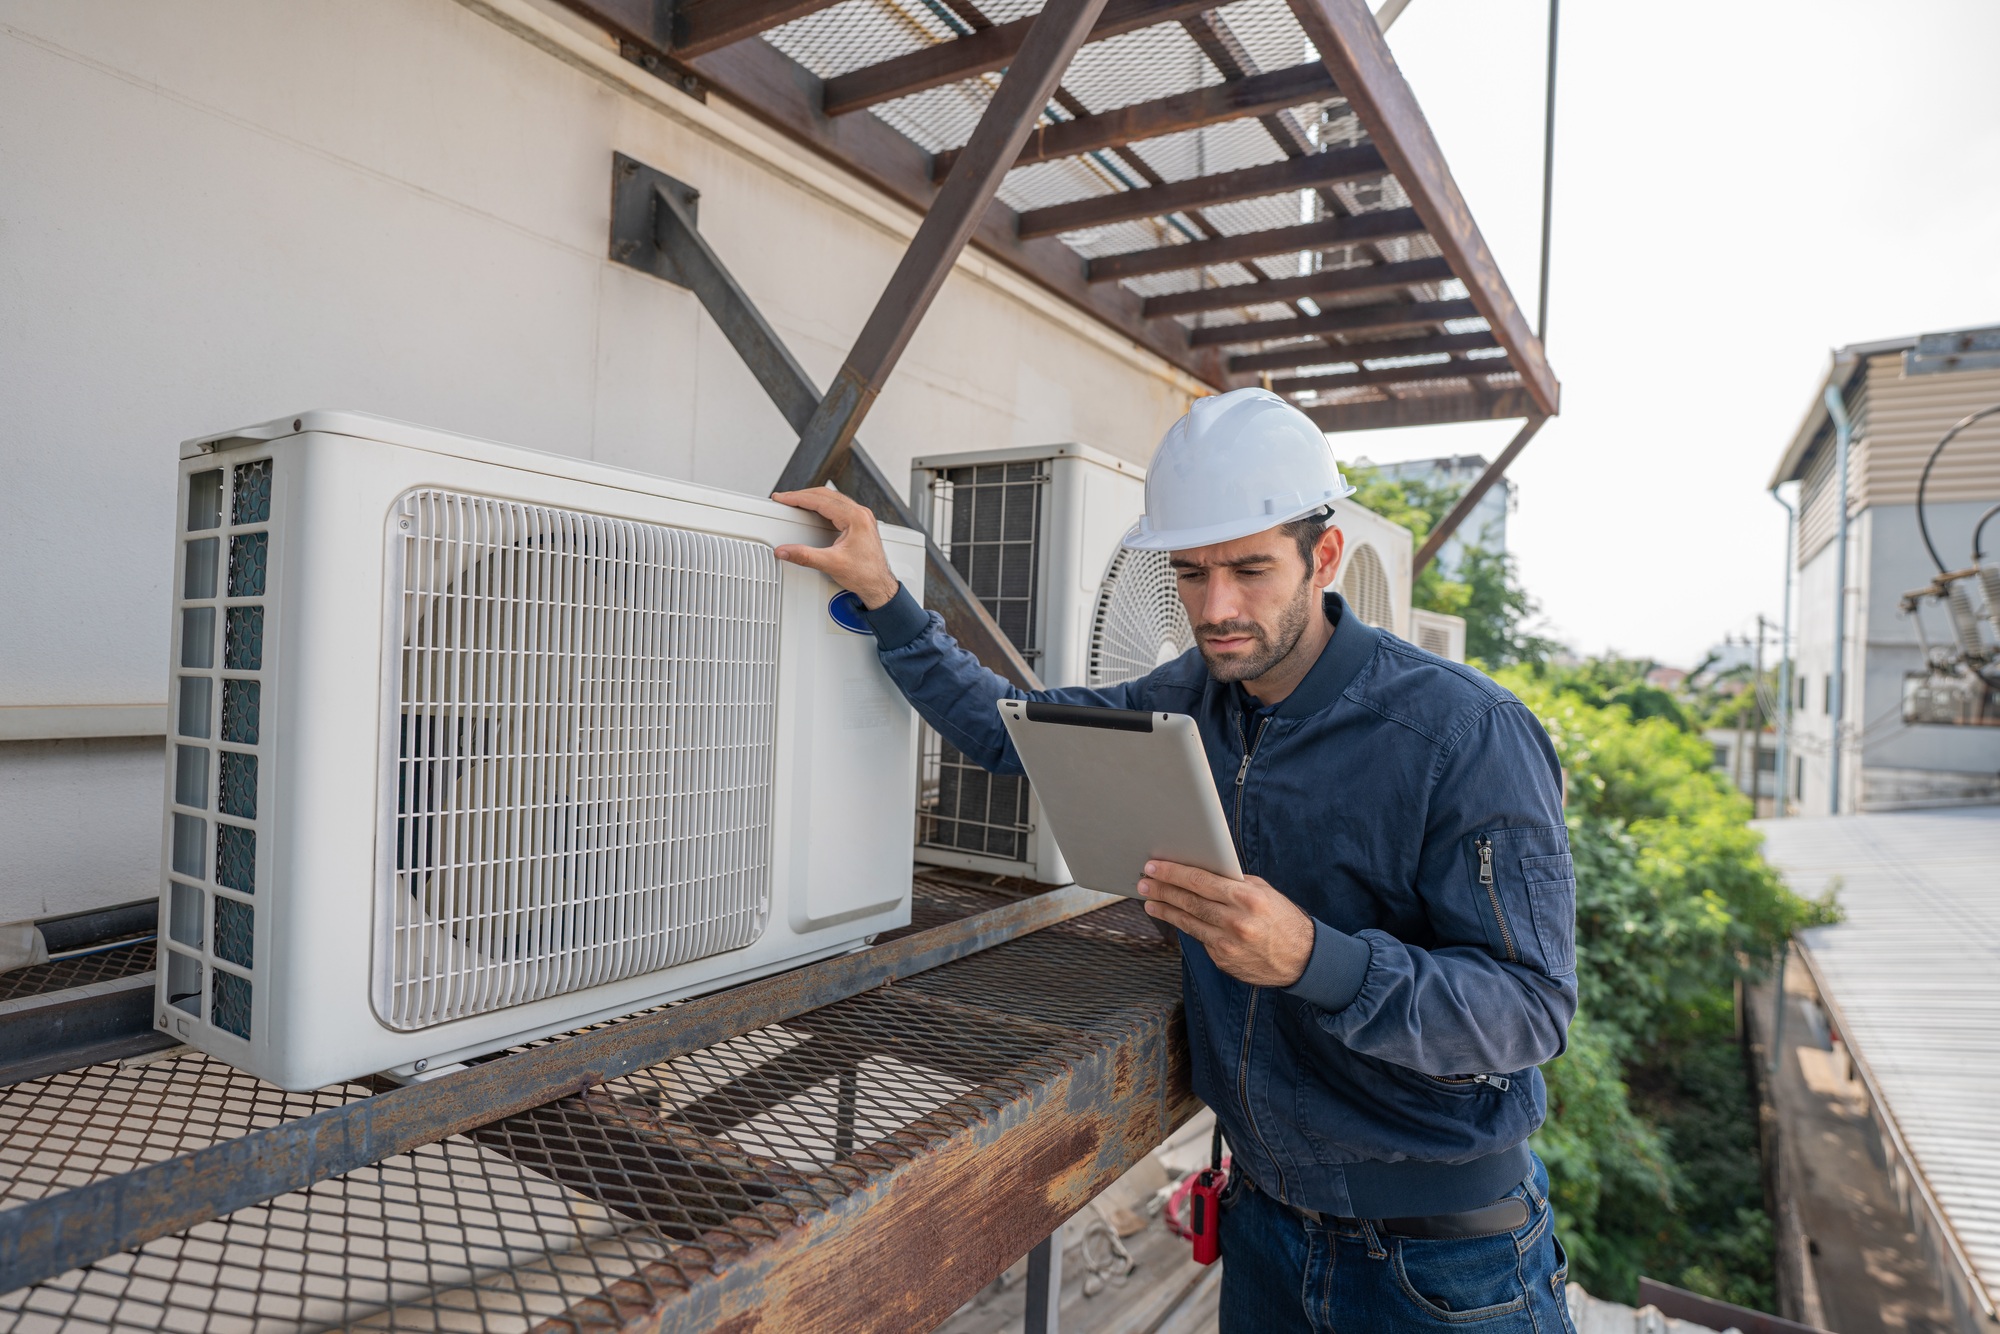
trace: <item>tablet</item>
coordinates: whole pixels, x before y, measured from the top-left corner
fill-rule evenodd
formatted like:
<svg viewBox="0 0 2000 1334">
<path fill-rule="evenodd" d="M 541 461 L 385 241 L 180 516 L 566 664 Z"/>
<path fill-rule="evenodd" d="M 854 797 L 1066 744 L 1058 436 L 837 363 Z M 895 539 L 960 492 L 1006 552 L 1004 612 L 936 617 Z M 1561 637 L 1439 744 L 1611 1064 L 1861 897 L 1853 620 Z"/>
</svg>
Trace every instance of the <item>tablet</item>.
<svg viewBox="0 0 2000 1334">
<path fill-rule="evenodd" d="M 1235 880 L 1243 876 L 1194 719 L 1185 715 L 1002 699 L 998 709 L 1038 797 L 1042 819 L 1047 821 L 1075 882 L 1086 888 L 1137 897 L 1137 883 L 1149 858 L 1194 866 Z"/>
</svg>

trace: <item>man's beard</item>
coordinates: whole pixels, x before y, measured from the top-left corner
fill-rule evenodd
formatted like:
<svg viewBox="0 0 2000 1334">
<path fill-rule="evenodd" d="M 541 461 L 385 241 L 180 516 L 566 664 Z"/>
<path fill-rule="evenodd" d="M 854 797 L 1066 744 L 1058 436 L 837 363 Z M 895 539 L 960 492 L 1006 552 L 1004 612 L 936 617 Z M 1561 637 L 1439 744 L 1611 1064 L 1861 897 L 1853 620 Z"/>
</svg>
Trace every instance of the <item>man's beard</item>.
<svg viewBox="0 0 2000 1334">
<path fill-rule="evenodd" d="M 1260 679 L 1295 649 L 1314 610 L 1314 589 L 1309 575 L 1301 584 L 1298 594 L 1281 612 L 1275 630 L 1269 631 L 1254 621 L 1240 620 L 1204 624 L 1196 627 L 1196 643 L 1212 676 L 1223 683 Z M 1208 637 L 1247 635 L 1253 640 L 1250 648 L 1222 659 L 1211 655 L 1205 645 Z"/>
</svg>

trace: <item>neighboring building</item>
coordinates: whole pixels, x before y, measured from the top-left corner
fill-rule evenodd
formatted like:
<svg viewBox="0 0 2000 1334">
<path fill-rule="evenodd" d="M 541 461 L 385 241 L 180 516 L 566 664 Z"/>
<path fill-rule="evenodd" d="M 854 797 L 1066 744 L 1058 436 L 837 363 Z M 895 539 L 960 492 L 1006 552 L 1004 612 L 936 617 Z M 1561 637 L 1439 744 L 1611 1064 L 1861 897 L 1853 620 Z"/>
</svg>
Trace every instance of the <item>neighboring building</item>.
<svg viewBox="0 0 2000 1334">
<path fill-rule="evenodd" d="M 1448 576 L 1455 572 L 1466 546 L 1475 546 L 1496 554 L 1507 551 L 1507 520 L 1515 505 L 1514 482 L 1503 476 L 1490 488 L 1457 531 L 1446 540 L 1435 559 L 1442 573 Z M 1419 481 L 1435 486 L 1470 487 L 1488 468 L 1488 460 L 1479 455 L 1472 454 L 1371 465 L 1384 477 L 1399 481 Z"/>
<path fill-rule="evenodd" d="M 1685 669 L 1668 666 L 1658 666 L 1649 671 L 1644 678 L 1647 684 L 1672 692 L 1678 692 L 1683 686 L 1689 674 Z"/>
<path fill-rule="evenodd" d="M 1927 585 L 1936 572 L 1920 538 L 1915 503 L 1920 474 L 1938 441 L 1962 417 L 2000 402 L 2000 355 L 1931 356 L 1931 348 L 1989 341 L 1979 332 L 1853 345 L 1836 352 L 1769 484 L 1797 483 L 1798 520 L 1793 554 L 1796 638 L 1788 789 L 1797 811 L 1813 814 L 1832 812 L 1835 750 L 1832 727 L 1838 477 L 1836 438 L 1824 401 L 1824 387 L 1837 386 L 1852 425 L 1847 506 L 1849 519 L 1846 622 L 1838 801 L 1839 812 L 2000 801 L 2000 727 L 1906 723 L 1902 717 L 1906 674 L 1924 669 L 1917 628 L 1898 606 L 1903 595 Z M 1954 569 L 1966 563 L 1974 523 L 2000 496 L 2000 417 L 1964 431 L 1937 462 L 1926 495 L 1929 526 L 1940 556 Z M 1932 600 L 1922 610 L 1924 633 L 1934 647 L 1951 641 L 1943 607 Z M 2000 545 L 2000 533 L 1988 528 L 1988 550 Z"/>
<path fill-rule="evenodd" d="M 1761 732 L 1723 727 L 1707 729 L 1702 735 L 1713 749 L 1715 767 L 1740 791 L 1753 796 L 1757 815 L 1761 817 L 1773 814 L 1777 795 L 1777 742 L 1775 729 L 1767 728 Z"/>
</svg>

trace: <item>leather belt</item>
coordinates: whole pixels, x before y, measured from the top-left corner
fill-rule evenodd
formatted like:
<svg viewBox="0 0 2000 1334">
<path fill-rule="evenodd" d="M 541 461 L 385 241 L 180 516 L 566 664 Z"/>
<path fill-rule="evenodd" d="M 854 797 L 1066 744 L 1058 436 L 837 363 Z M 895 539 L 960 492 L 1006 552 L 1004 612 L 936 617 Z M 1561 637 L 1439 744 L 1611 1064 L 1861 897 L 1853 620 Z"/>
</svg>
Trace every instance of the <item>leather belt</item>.
<svg viewBox="0 0 2000 1334">
<path fill-rule="evenodd" d="M 1480 1207 L 1454 1213 L 1416 1217 L 1369 1220 L 1377 1230 L 1391 1235 L 1421 1239 L 1465 1239 L 1515 1231 L 1529 1222 L 1531 1212 L 1526 1200 L 1510 1196 Z M 1362 1220 L 1323 1215 L 1317 1211 L 1280 1201 L 1289 1209 L 1317 1225 L 1344 1224 L 1357 1227 Z M 1257 1190 L 1256 1183 L 1246 1177 L 1245 1186 Z"/>
</svg>

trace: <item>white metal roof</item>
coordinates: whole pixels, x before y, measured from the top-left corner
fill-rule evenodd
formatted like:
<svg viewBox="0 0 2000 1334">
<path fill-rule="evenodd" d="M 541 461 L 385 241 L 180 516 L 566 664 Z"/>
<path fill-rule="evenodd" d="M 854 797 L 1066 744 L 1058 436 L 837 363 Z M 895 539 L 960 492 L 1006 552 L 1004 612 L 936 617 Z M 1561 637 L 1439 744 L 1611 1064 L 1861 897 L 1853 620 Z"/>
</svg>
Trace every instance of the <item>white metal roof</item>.
<svg viewBox="0 0 2000 1334">
<path fill-rule="evenodd" d="M 1802 933 L 1814 969 L 1844 1026 L 1843 1033 L 1933 1204 L 1969 1277 L 1990 1309 L 2000 1297 L 2000 806 L 1969 809 L 1761 821 L 1769 859 L 1799 893 L 1816 898 L 1835 883 L 1845 922 Z"/>
</svg>

